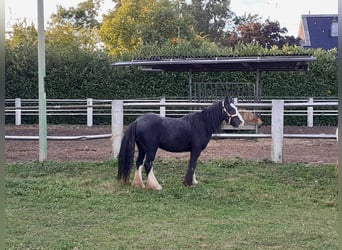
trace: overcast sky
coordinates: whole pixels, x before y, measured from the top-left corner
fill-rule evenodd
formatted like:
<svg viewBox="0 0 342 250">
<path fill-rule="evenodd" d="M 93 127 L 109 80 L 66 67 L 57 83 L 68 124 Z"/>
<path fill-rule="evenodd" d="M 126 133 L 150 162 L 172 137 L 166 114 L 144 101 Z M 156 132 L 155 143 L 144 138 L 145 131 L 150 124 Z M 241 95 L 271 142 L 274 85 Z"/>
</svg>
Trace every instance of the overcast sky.
<svg viewBox="0 0 342 250">
<path fill-rule="evenodd" d="M 245 13 L 254 13 L 258 14 L 264 18 L 262 19 L 270 18 L 271 21 L 279 21 L 282 28 L 283 27 L 287 27 L 289 35 L 297 36 L 300 22 L 301 15 L 306 14 L 338 14 L 338 0 L 270 0 L 231 0 L 231 9 L 235 12 L 240 16 Z"/>
<path fill-rule="evenodd" d="M 238 16 L 248 13 L 257 14 L 263 17 L 263 19 L 270 18 L 271 21 L 279 21 L 281 26 L 287 28 L 290 33 L 287 34 L 297 36 L 301 15 L 310 13 L 313 14 L 338 14 L 338 0 L 231 0 L 231 10 L 235 12 Z M 29 23 L 37 21 L 37 0 L 5 0 L 6 28 L 10 28 L 18 19 L 23 20 L 25 17 Z M 56 6 L 61 5 L 66 8 L 73 6 L 76 7 L 78 3 L 83 2 L 83 0 L 44 0 L 45 14 L 45 20 L 49 19 L 50 15 L 56 11 Z M 114 3 L 110 0 L 104 0 L 103 11 L 105 13 L 114 7 Z"/>
</svg>

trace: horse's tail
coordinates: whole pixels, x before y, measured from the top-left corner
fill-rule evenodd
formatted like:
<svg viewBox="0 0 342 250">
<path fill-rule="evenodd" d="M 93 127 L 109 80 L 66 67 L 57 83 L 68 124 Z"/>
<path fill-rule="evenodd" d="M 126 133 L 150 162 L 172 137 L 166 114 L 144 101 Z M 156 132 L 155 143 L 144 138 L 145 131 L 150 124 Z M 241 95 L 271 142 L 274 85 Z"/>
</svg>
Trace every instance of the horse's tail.
<svg viewBox="0 0 342 250">
<path fill-rule="evenodd" d="M 118 157 L 118 173 L 117 178 L 120 182 L 121 179 L 124 183 L 128 183 L 130 174 L 130 171 L 133 164 L 135 145 L 135 144 L 136 122 L 132 122 L 128 127 L 123 137 Z"/>
</svg>

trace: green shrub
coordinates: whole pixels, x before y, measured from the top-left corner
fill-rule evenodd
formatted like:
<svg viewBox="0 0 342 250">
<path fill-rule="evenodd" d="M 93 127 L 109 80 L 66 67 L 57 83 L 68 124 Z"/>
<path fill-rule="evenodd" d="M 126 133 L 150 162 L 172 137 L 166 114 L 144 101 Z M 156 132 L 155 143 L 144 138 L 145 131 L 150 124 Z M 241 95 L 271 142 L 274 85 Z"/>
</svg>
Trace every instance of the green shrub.
<svg viewBox="0 0 342 250">
<path fill-rule="evenodd" d="M 222 49 L 212 43 L 199 42 L 195 43 L 183 42 L 177 45 L 167 45 L 161 49 L 151 46 L 142 48 L 136 55 L 126 55 L 122 58 L 112 58 L 104 52 L 79 49 L 72 51 L 48 46 L 46 53 L 46 76 L 45 83 L 47 98 L 71 99 L 76 98 L 83 99 L 87 98 L 104 99 L 151 98 L 164 96 L 171 98 L 178 97 L 185 98 L 189 96 L 188 73 L 152 73 L 142 72 L 139 68 L 114 67 L 110 65 L 115 61 L 128 60 L 138 57 L 147 57 L 155 55 L 161 55 L 178 56 L 182 55 L 198 57 L 217 55 L 235 56 L 262 55 L 288 55 L 305 53 L 318 58 L 309 65 L 309 72 L 265 72 L 261 73 L 262 87 L 262 96 L 282 98 L 289 97 L 337 97 L 337 73 L 336 50 L 325 51 L 320 49 L 314 50 L 303 50 L 302 48 L 286 46 L 281 50 L 275 47 L 268 49 L 263 48 L 259 45 L 239 45 L 235 48 Z M 11 47 L 6 43 L 6 98 L 38 98 L 37 48 L 33 45 L 27 45 L 19 47 Z M 243 72 L 210 72 L 193 74 L 193 81 L 240 82 L 255 82 L 256 76 L 254 72 L 249 73 Z M 321 118 L 319 123 L 335 123 L 336 119 Z"/>
</svg>

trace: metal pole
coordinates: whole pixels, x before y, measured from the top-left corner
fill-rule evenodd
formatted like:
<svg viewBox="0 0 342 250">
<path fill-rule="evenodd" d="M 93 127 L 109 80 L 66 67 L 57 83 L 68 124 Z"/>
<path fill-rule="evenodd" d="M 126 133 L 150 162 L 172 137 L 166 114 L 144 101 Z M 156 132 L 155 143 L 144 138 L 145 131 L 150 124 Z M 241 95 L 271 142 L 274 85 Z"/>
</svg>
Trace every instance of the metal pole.
<svg viewBox="0 0 342 250">
<path fill-rule="evenodd" d="M 45 81 L 44 83 L 46 73 L 45 70 L 45 46 L 44 23 L 44 0 L 38 0 L 38 41 L 38 73 L 39 95 L 39 161 L 41 162 L 47 160 L 47 129 L 46 106 L 46 100 L 45 85 Z"/>
<path fill-rule="evenodd" d="M 5 245 L 6 226 L 9 226 L 6 222 L 5 216 L 6 200 L 5 189 L 5 167 L 4 160 L 5 154 L 4 150 L 5 146 L 4 134 L 5 128 L 5 0 L 0 0 L 0 197 L 1 203 L 0 208 L 1 212 L 0 219 L 0 249 L 5 249 L 6 243 Z"/>
</svg>

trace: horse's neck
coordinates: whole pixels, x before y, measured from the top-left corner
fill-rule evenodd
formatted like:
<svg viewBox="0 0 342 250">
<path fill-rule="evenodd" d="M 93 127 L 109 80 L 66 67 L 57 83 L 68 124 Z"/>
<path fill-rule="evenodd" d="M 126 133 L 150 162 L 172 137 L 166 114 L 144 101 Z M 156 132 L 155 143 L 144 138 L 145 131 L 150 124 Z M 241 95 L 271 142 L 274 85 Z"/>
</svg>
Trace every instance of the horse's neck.
<svg viewBox="0 0 342 250">
<path fill-rule="evenodd" d="M 204 122 L 206 123 L 207 131 L 210 135 L 216 132 L 220 127 L 222 123 L 223 119 L 220 103 L 216 103 L 202 111 L 203 114 L 202 115 Z"/>
</svg>

